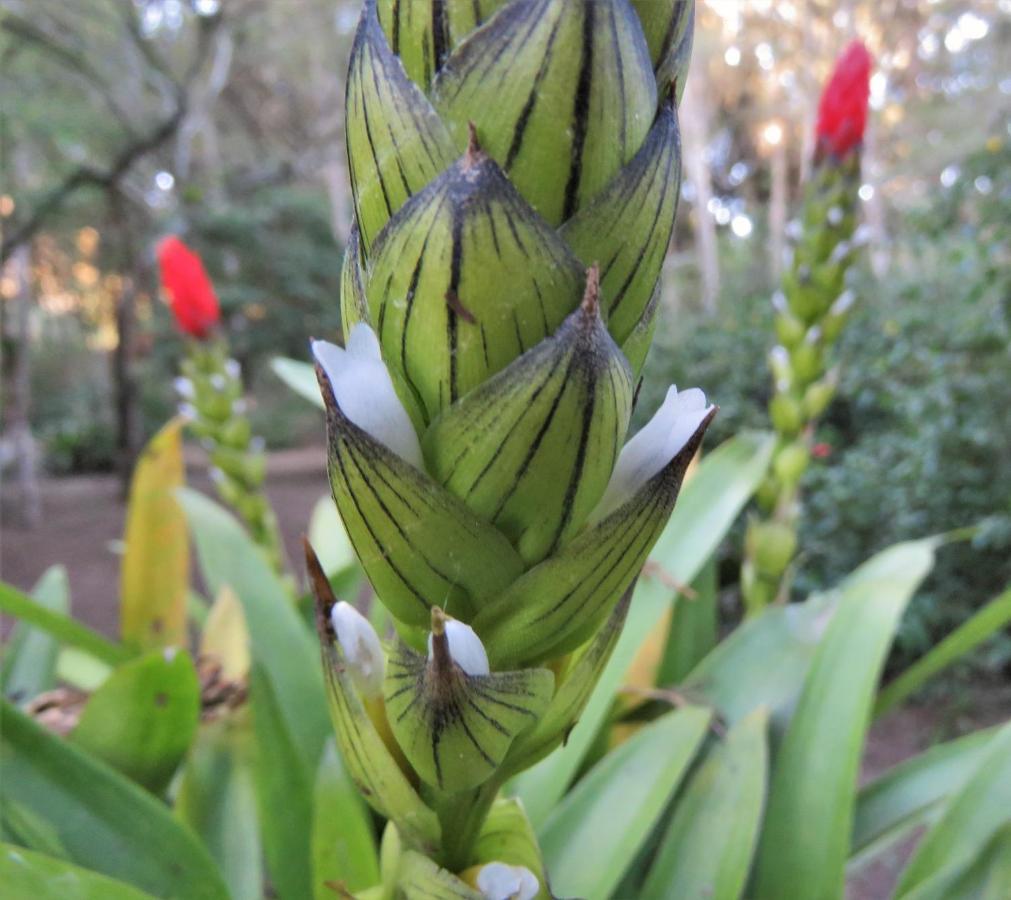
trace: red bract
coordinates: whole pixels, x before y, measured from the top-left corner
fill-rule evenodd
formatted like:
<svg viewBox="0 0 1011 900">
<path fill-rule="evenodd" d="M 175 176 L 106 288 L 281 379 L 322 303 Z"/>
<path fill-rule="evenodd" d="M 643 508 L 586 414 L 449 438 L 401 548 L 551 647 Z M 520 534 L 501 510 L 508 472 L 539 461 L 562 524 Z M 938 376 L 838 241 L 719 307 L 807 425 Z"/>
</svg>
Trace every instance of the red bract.
<svg viewBox="0 0 1011 900">
<path fill-rule="evenodd" d="M 198 255 L 175 236 L 169 236 L 159 243 L 157 254 L 163 287 L 169 297 L 170 305 L 180 330 L 186 334 L 198 339 L 206 338 L 220 319 L 220 308 L 213 286 Z"/>
<path fill-rule="evenodd" d="M 820 99 L 817 128 L 818 154 L 820 158 L 827 154 L 840 159 L 862 143 L 867 119 L 870 74 L 872 61 L 870 55 L 861 41 L 854 41 L 846 49 L 838 60 Z"/>
</svg>

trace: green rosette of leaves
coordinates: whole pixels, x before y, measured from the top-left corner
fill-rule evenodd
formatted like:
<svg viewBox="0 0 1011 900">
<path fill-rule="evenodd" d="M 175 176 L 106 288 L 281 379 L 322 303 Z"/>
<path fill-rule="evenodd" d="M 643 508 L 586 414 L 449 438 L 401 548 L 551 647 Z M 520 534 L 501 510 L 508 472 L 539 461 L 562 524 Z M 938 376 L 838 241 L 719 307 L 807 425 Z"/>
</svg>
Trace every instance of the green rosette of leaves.
<svg viewBox="0 0 1011 900">
<path fill-rule="evenodd" d="M 690 54 L 694 6 L 681 0 L 467 0 L 366 3 L 352 51 L 347 84 L 346 137 L 356 216 L 341 282 L 345 346 L 316 341 L 312 350 L 326 408 L 331 489 L 357 557 L 396 626 L 396 639 L 385 645 L 350 605 L 337 602 L 309 552 L 334 723 L 347 766 L 371 805 L 391 822 L 384 844 L 384 882 L 408 896 L 550 896 L 535 843 L 522 815 L 490 835 L 486 821 L 502 783 L 558 746 L 581 711 L 621 627 L 628 593 L 674 506 L 685 471 L 715 411 L 700 390 L 671 391 L 648 425 L 628 438 L 635 387 L 655 327 L 660 269 L 670 240 L 680 187 L 681 156 L 676 104 Z"/>
<path fill-rule="evenodd" d="M 771 470 L 757 493 L 759 514 L 748 522 L 741 585 L 745 608 L 751 616 L 773 602 L 786 602 L 789 591 L 789 571 L 797 549 L 797 521 L 800 510 L 800 482 L 812 456 L 815 424 L 834 397 L 838 379 L 831 352 L 847 320 L 856 297 L 844 281 L 863 239 L 857 226 L 859 198 L 861 146 L 866 125 L 871 58 L 861 42 L 853 42 L 840 57 L 820 100 L 814 165 L 805 189 L 800 218 L 790 225 L 792 261 L 774 298 L 777 343 L 769 356 L 774 388 L 768 411 L 778 439 Z"/>
</svg>

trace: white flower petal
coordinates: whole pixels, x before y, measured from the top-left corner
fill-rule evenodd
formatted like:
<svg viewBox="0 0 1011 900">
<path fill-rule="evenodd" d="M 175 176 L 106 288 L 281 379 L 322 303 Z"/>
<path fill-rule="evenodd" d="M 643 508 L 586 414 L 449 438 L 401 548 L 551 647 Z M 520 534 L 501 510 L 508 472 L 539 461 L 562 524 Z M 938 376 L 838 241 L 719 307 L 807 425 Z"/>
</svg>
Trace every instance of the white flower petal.
<svg viewBox="0 0 1011 900">
<path fill-rule="evenodd" d="M 599 521 L 628 501 L 648 481 L 662 470 L 683 448 L 713 407 L 707 404 L 705 395 L 698 387 L 680 392 L 672 386 L 659 410 L 652 418 L 623 448 L 602 499 L 589 519 L 591 523 Z"/>
<path fill-rule="evenodd" d="M 477 888 L 486 900 L 534 900 L 540 888 L 538 879 L 530 870 L 523 866 L 512 866 L 499 862 L 492 862 L 483 866 L 479 872 L 476 880 Z"/>
<path fill-rule="evenodd" d="M 369 325 L 358 323 L 352 330 L 345 349 L 326 341 L 313 341 L 312 353 L 326 375 L 342 413 L 354 424 L 418 469 L 424 468 L 420 443 L 409 416 L 396 394 L 391 377 L 382 359 L 377 338 Z"/>
<path fill-rule="evenodd" d="M 447 619 L 444 626 L 450 655 L 456 664 L 469 675 L 478 676 L 490 674 L 490 666 L 486 651 L 480 639 L 472 628 L 464 623 L 454 619 Z M 431 660 L 433 653 L 433 638 L 429 633 L 428 642 L 428 655 Z"/>
<path fill-rule="evenodd" d="M 381 695 L 385 668 L 385 658 L 378 635 L 370 622 L 349 603 L 340 600 L 331 610 L 331 622 L 345 658 L 353 681 L 364 700 Z"/>
</svg>

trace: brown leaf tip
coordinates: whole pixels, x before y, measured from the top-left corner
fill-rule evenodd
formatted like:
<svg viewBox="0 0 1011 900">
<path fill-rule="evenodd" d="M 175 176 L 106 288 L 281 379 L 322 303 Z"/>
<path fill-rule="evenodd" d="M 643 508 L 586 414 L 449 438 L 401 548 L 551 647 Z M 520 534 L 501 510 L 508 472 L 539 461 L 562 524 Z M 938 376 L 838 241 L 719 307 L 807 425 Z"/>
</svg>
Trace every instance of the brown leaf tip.
<svg viewBox="0 0 1011 900">
<path fill-rule="evenodd" d="M 464 158 L 464 166 L 469 167 L 475 165 L 484 159 L 485 155 L 482 149 L 478 138 L 476 126 L 473 121 L 468 121 L 468 142 Z"/>
<path fill-rule="evenodd" d="M 584 293 L 581 304 L 583 311 L 593 316 L 599 315 L 599 295 L 600 291 L 599 270 L 599 266 L 595 263 L 587 269 Z"/>
</svg>

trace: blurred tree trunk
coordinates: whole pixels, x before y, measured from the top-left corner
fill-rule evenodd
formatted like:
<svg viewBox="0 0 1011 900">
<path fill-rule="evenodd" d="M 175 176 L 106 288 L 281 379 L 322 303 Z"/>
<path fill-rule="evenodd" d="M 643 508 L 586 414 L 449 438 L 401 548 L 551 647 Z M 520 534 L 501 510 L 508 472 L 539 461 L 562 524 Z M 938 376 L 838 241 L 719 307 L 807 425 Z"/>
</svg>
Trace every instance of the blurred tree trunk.
<svg viewBox="0 0 1011 900">
<path fill-rule="evenodd" d="M 6 267 L 17 285 L 17 292 L 12 299 L 4 303 L 5 319 L 10 315 L 13 320 L 7 330 L 8 323 L 4 321 L 3 337 L 8 356 L 8 376 L 5 403 L 5 430 L 14 461 L 17 504 L 16 519 L 23 527 L 34 528 L 39 524 L 41 517 L 41 504 L 37 473 L 37 447 L 30 426 L 31 391 L 30 344 L 30 322 L 33 299 L 30 244 L 23 244 L 13 252 Z"/>
<path fill-rule="evenodd" d="M 768 225 L 769 233 L 770 273 L 773 281 L 777 283 L 781 274 L 784 260 L 784 241 L 787 216 L 789 187 L 788 182 L 788 165 L 786 139 L 780 141 L 772 148 L 771 159 L 771 184 Z"/>
<path fill-rule="evenodd" d="M 718 249 L 715 221 L 707 208 L 712 195 L 712 183 L 706 151 L 708 140 L 708 123 L 706 115 L 705 87 L 702 83 L 705 66 L 696 64 L 690 73 L 679 113 L 683 141 L 685 169 L 695 189 L 696 220 L 695 225 L 696 248 L 702 287 L 702 306 L 708 312 L 715 312 L 720 288 Z"/>
<path fill-rule="evenodd" d="M 117 340 L 112 357 L 112 377 L 116 420 L 117 450 L 116 467 L 123 497 L 127 495 L 132 470 L 141 442 L 140 418 L 138 412 L 138 388 L 133 370 L 135 313 L 137 288 L 137 274 L 141 268 L 141 262 L 137 255 L 125 198 L 115 192 L 111 198 L 113 220 L 120 248 L 122 279 L 120 292 L 116 302 L 115 316 Z"/>
</svg>

